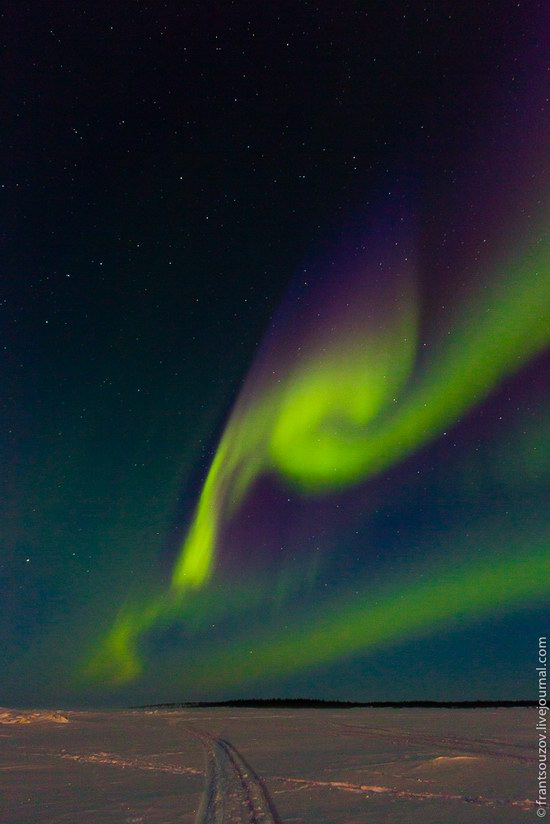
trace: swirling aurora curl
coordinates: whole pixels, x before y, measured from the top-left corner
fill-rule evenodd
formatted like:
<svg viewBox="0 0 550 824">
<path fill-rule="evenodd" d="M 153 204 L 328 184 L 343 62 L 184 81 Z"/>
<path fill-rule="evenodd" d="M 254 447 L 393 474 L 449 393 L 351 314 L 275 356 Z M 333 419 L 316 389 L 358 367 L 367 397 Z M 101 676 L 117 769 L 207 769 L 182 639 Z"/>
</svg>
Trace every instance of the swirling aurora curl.
<svg viewBox="0 0 550 824">
<path fill-rule="evenodd" d="M 542 173 L 548 156 L 549 134 L 533 128 L 543 104 L 534 97 L 517 110 L 517 135 L 505 117 L 511 149 L 488 150 L 463 164 L 460 195 L 454 191 L 447 210 L 454 233 L 462 231 L 466 240 L 453 245 L 445 263 L 446 279 L 457 286 L 452 306 L 439 307 L 434 330 L 426 334 L 426 296 L 420 238 L 403 203 L 384 203 L 363 231 L 352 233 L 337 252 L 327 254 L 303 275 L 276 316 L 230 414 L 205 477 L 194 512 L 165 588 L 131 599 L 121 607 L 108 634 L 97 643 L 80 672 L 86 679 L 122 683 L 138 677 L 143 665 L 139 650 L 140 639 L 154 627 L 166 628 L 187 618 L 188 605 L 208 596 L 227 525 L 233 520 L 260 478 L 269 475 L 300 496 L 323 496 L 362 484 L 413 455 L 444 434 L 543 351 L 550 341 L 550 209 Z M 225 683 L 283 673 L 374 648 L 452 622 L 532 603 L 548 592 L 548 533 L 537 529 L 536 536 L 502 536 L 502 553 L 461 567 L 440 565 L 421 579 L 399 577 L 385 583 L 383 599 L 368 591 L 342 615 L 340 597 L 321 614 L 314 608 L 289 637 L 272 639 L 268 629 L 256 642 L 253 662 L 239 647 L 218 655 L 217 676 L 210 666 L 211 683 Z M 201 684 L 200 665 L 186 660 L 186 679 Z M 442 241 L 436 230 L 432 237 L 442 259 Z"/>
<path fill-rule="evenodd" d="M 177 557 L 167 592 L 123 606 L 110 632 L 87 662 L 86 675 L 124 682 L 135 678 L 142 669 L 137 647 L 140 636 L 155 625 L 166 626 L 177 620 L 186 595 L 206 587 L 213 573 L 221 533 L 261 474 L 273 473 L 301 495 L 322 495 L 361 483 L 425 446 L 485 399 L 501 383 L 544 349 L 550 340 L 550 243 L 542 227 L 523 248 L 495 263 L 492 275 L 464 302 L 429 353 L 420 346 L 418 327 L 419 304 L 416 293 L 413 251 L 404 243 L 391 244 L 381 267 L 381 251 L 377 247 L 376 270 L 369 262 L 369 242 L 353 253 L 343 299 L 341 282 L 323 291 L 323 305 L 334 307 L 318 324 L 304 323 L 305 335 L 294 336 L 293 344 L 282 357 L 275 334 L 260 354 L 234 406 L 209 469 L 189 529 Z M 482 602 L 470 595 L 476 589 L 476 569 L 463 570 L 450 596 L 438 601 L 422 599 L 422 588 L 409 582 L 399 586 L 387 601 L 386 618 L 404 597 L 424 604 L 419 620 L 408 617 L 409 631 L 452 617 L 457 611 L 474 614 L 502 606 L 538 596 L 543 590 L 540 573 L 545 556 L 538 551 L 523 557 L 508 599 L 503 585 L 519 561 L 505 557 L 485 573 L 487 588 Z M 385 638 L 373 637 L 371 633 L 329 633 L 332 642 L 321 646 L 335 657 L 403 636 L 404 629 L 394 620 L 384 620 Z M 367 623 L 378 614 L 366 602 L 357 609 Z M 380 268 L 384 274 L 384 286 L 380 289 Z M 538 585 L 532 585 L 536 567 Z M 312 663 L 302 656 L 302 666 Z"/>
</svg>

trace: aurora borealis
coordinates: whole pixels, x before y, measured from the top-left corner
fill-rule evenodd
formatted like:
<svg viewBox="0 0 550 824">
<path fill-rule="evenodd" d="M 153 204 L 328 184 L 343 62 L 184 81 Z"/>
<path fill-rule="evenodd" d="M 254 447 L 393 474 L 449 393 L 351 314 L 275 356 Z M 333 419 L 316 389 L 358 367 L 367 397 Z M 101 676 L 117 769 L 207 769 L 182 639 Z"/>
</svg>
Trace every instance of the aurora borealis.
<svg viewBox="0 0 550 824">
<path fill-rule="evenodd" d="M 80 81 L 69 81 L 65 107 L 53 118 L 53 168 L 75 168 L 80 194 L 71 194 L 71 181 L 55 184 L 52 213 L 44 215 L 35 187 L 55 177 L 40 165 L 42 146 L 35 137 L 13 162 L 13 191 L 28 181 L 29 214 L 14 211 L 7 312 L 6 478 L 3 578 L 9 695 L 43 700 L 126 701 L 305 693 L 317 696 L 366 699 L 526 697 L 529 653 L 547 604 L 550 530 L 545 501 L 549 470 L 548 344 L 550 337 L 550 206 L 548 102 L 544 60 L 549 14 L 533 3 L 531 8 L 503 8 L 497 24 L 489 7 L 427 14 L 391 6 L 369 18 L 353 5 L 333 14 L 305 9 L 276 18 L 281 37 L 271 44 L 272 12 L 217 21 L 194 9 L 185 27 L 175 6 L 163 12 L 176 32 L 188 31 L 185 49 L 175 36 L 121 62 L 126 83 L 138 70 L 141 87 L 121 96 L 118 80 L 105 76 L 107 94 L 82 102 Z M 92 51 L 80 56 L 75 32 L 65 61 L 95 78 L 99 59 Z M 408 675 L 386 687 L 396 649 Z M 147 21 L 135 19 L 126 35 L 141 44 Z M 12 130 L 35 129 L 47 112 L 35 101 L 34 120 Z M 21 15 L 12 21 L 16 32 L 41 31 Z M 26 84 L 22 44 L 13 83 Z M 53 100 L 63 81 L 58 74 L 42 95 Z M 114 155 L 103 169 L 103 145 L 108 133 Z M 79 26 L 60 11 L 59 31 Z M 450 671 L 459 655 L 465 672 L 458 681 Z M 270 76 L 252 81 L 265 61 Z M 213 128 L 221 117 L 229 124 L 222 135 Z M 318 70 L 320 95 L 310 94 Z M 289 45 L 301 31 L 302 48 Z"/>
</svg>

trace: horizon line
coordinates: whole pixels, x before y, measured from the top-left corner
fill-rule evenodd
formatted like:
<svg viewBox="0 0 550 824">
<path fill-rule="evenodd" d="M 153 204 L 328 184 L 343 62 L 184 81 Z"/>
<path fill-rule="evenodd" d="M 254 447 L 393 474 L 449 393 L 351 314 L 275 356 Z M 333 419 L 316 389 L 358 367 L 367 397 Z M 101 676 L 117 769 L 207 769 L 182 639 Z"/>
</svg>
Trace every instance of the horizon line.
<svg viewBox="0 0 550 824">
<path fill-rule="evenodd" d="M 380 701 L 354 701 L 333 699 L 301 698 L 259 698 L 231 699 L 215 701 L 180 701 L 144 704 L 130 706 L 130 709 L 192 708 L 221 707 L 236 706 L 247 707 L 272 705 L 279 706 L 315 706 L 331 708 L 340 707 L 356 708 L 360 707 L 381 708 L 385 707 L 390 708 L 411 707 L 450 708 L 531 707 L 537 705 L 537 701 L 533 699 L 479 699 L 450 701 L 426 699 L 417 699 L 397 701 L 392 700 Z"/>
</svg>

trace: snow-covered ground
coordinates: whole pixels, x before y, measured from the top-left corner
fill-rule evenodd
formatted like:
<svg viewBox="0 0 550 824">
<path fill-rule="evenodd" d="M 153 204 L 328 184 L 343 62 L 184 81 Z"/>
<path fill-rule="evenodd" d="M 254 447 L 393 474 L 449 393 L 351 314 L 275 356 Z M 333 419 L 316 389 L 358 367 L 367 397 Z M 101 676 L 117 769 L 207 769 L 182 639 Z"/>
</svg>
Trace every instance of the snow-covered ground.
<svg viewBox="0 0 550 824">
<path fill-rule="evenodd" d="M 427 824 L 497 824 L 518 824 L 536 819 L 535 715 L 532 709 L 412 710 L 353 709 L 342 710 L 224 709 L 164 711 L 65 712 L 14 716 L 0 713 L 0 777 L 3 787 L 0 820 L 3 824 L 42 824 L 60 822 L 91 824 L 224 824 L 228 822 L 306 824 L 392 824 L 396 821 Z"/>
</svg>

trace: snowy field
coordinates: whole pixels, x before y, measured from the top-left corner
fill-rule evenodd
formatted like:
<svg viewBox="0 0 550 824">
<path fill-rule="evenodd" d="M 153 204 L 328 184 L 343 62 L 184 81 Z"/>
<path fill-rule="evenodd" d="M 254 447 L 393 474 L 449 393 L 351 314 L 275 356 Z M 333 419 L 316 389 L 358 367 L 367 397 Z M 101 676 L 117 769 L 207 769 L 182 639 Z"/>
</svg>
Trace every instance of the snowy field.
<svg viewBox="0 0 550 824">
<path fill-rule="evenodd" d="M 533 709 L 409 710 L 354 709 L 338 710 L 226 709 L 37 713 L 0 713 L 0 776 L 2 785 L 0 813 L 1 824 L 44 824 L 56 822 L 91 824 L 246 824 L 389 824 L 415 822 L 426 824 L 515 824 L 536 820 L 535 717 Z"/>
</svg>

